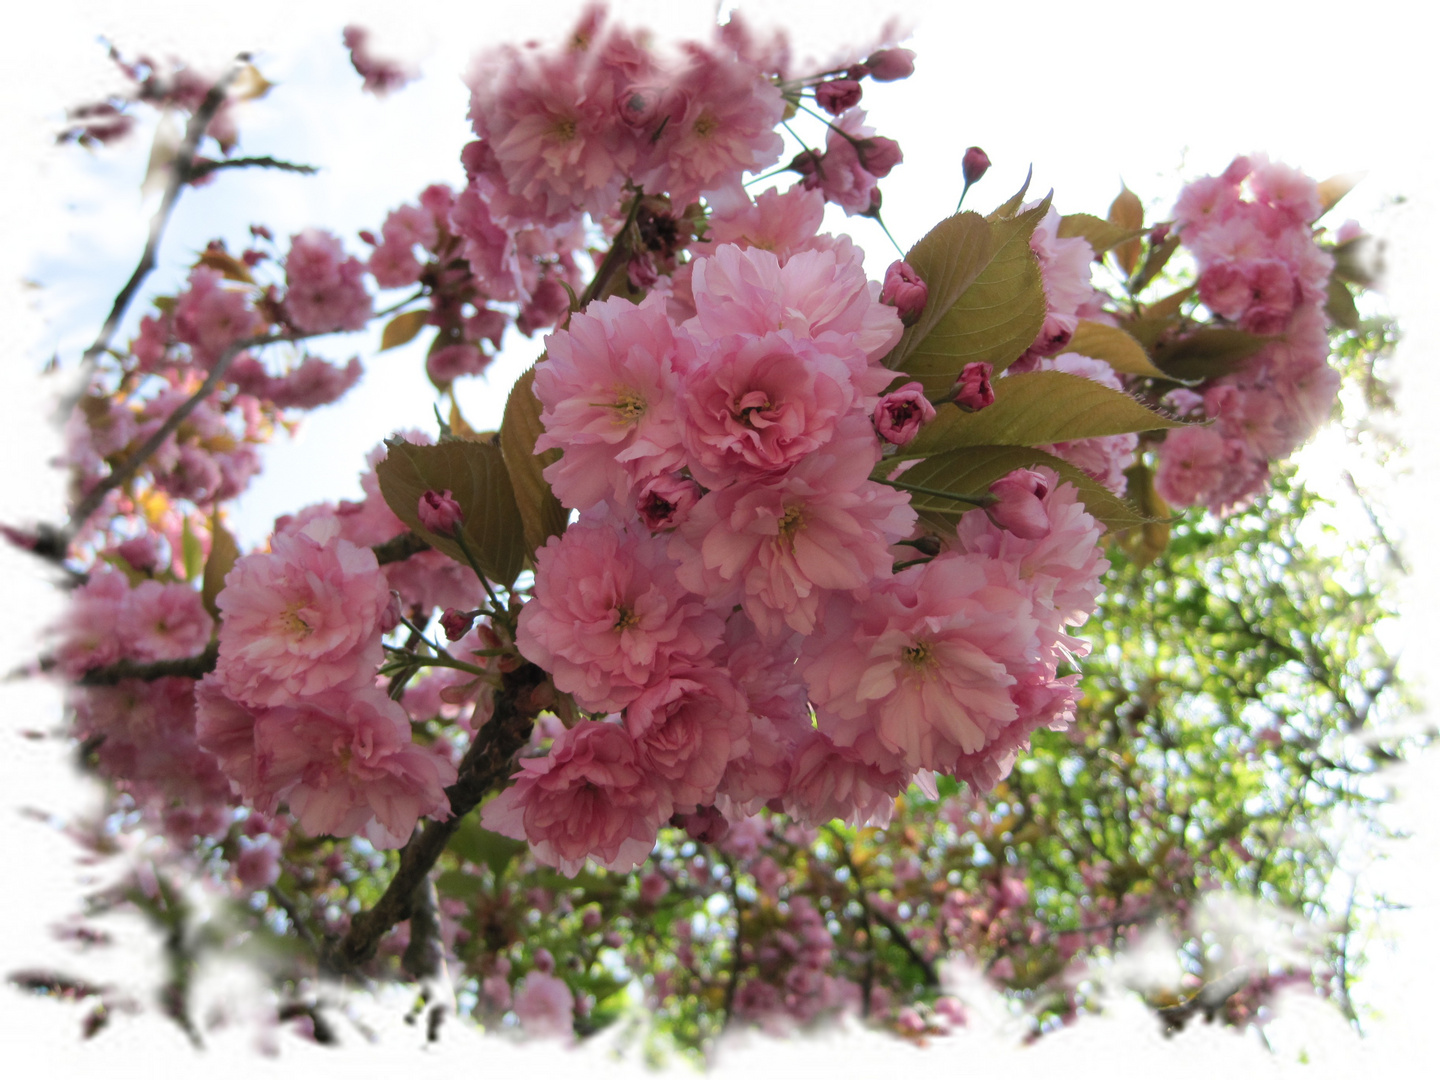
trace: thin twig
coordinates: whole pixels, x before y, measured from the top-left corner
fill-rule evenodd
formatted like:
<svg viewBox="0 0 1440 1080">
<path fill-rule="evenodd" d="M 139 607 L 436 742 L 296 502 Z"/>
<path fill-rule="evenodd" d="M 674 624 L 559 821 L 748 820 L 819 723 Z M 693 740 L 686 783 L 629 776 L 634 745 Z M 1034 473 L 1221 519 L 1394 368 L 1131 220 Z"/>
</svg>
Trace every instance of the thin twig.
<svg viewBox="0 0 1440 1080">
<path fill-rule="evenodd" d="M 82 366 L 89 367 L 107 349 L 129 306 L 144 280 L 154 268 L 162 235 L 183 187 L 191 179 L 193 162 L 199 143 L 227 94 L 230 86 L 250 61 L 250 53 L 241 53 L 236 58 L 229 71 L 211 87 L 200 105 L 192 115 L 171 166 L 169 179 L 160 205 L 152 218 L 147 243 L 135 271 L 116 297 L 111 310 L 96 340 L 82 356 Z"/>
<path fill-rule="evenodd" d="M 222 169 L 255 167 L 262 168 L 270 168 L 307 175 L 313 175 L 319 171 L 318 167 L 283 161 L 267 155 L 263 156 L 201 161 L 190 168 L 189 178 L 193 181 Z"/>
</svg>

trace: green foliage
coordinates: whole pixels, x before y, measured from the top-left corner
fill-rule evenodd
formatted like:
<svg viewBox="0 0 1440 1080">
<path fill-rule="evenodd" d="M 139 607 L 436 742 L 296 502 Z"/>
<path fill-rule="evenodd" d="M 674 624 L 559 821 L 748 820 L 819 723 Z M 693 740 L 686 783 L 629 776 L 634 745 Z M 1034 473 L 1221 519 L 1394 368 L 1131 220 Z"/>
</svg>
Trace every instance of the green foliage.
<svg viewBox="0 0 1440 1080">
<path fill-rule="evenodd" d="M 487 577 L 507 586 L 512 585 L 522 568 L 526 552 L 523 527 L 513 488 L 499 445 L 453 438 L 433 446 L 419 446 L 396 439 L 387 441 L 388 455 L 375 467 L 381 491 L 391 510 L 426 542 L 465 565 L 470 563 L 454 539 L 436 535 L 421 527 L 418 512 L 419 499 L 427 490 L 450 491 L 465 515 L 462 528 L 468 546 Z"/>
<path fill-rule="evenodd" d="M 1030 235 L 1049 208 L 1049 198 L 1019 215 L 990 221 L 968 211 L 942 221 L 911 249 L 906 259 L 930 290 L 926 308 L 885 360 L 886 366 L 904 372 L 923 383 L 928 395 L 948 392 L 966 363 L 988 361 L 999 374 L 1028 348 L 1043 325 L 1046 308 L 1038 264 L 1029 246 Z"/>
<path fill-rule="evenodd" d="M 527 551 L 530 555 L 551 536 L 563 532 L 567 519 L 567 511 L 553 494 L 542 474 L 544 468 L 560 458 L 560 450 L 552 448 L 537 455 L 534 446 L 544 429 L 540 421 L 540 404 L 533 391 L 534 366 L 517 380 L 508 397 L 500 432 L 499 444 L 522 520 Z"/>
</svg>

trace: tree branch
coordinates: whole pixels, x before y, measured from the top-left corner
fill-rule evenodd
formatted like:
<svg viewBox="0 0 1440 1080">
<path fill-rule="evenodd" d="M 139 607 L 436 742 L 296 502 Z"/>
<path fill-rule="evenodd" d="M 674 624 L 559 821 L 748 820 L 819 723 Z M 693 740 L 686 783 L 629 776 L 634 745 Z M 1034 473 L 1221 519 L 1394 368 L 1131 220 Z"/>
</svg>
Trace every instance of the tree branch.
<svg viewBox="0 0 1440 1080">
<path fill-rule="evenodd" d="M 195 656 L 142 663 L 129 659 L 124 659 L 85 672 L 76 681 L 78 685 L 95 687 L 114 686 L 125 680 L 134 679 L 149 681 L 175 676 L 189 677 L 198 680 L 215 667 L 218 657 L 218 643 L 212 641 L 205 651 Z"/>
<path fill-rule="evenodd" d="M 372 959 L 383 936 L 397 923 L 411 917 L 415 890 L 428 874 L 465 816 L 490 792 L 502 786 L 513 770 L 513 756 L 528 740 L 534 715 L 540 711 L 535 692 L 548 678 L 540 668 L 527 662 L 503 676 L 490 719 L 481 727 L 461 763 L 457 782 L 446 789 L 452 813 L 448 820 L 429 820 L 400 852 L 400 866 L 376 906 L 355 916 L 345 937 L 322 952 L 322 967 L 334 974 L 345 974 Z"/>
<path fill-rule="evenodd" d="M 317 167 L 288 162 L 268 156 L 264 156 L 201 161 L 190 168 L 189 177 L 192 181 L 197 180 L 221 169 L 257 167 L 262 168 L 272 168 L 304 175 L 313 175 L 319 171 Z"/>
<path fill-rule="evenodd" d="M 82 365 L 89 366 L 107 349 L 129 306 L 144 280 L 155 266 L 160 240 L 183 187 L 193 176 L 192 167 L 197 148 L 215 114 L 225 99 L 231 85 L 251 59 L 249 53 L 240 53 L 224 76 L 211 87 L 200 105 L 192 115 L 170 169 L 170 174 L 161 203 L 152 219 L 147 243 L 135 271 L 116 297 L 111 310 L 96 340 L 82 356 Z"/>
</svg>

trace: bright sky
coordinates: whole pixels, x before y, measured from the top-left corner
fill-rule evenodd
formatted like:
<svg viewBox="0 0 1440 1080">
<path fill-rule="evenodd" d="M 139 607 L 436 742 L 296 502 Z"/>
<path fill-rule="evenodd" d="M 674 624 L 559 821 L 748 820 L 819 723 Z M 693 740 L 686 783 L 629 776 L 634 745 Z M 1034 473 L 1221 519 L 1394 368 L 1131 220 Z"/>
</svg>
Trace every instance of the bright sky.
<svg viewBox="0 0 1440 1080">
<path fill-rule="evenodd" d="M 1104 5 L 898 3 L 893 10 L 914 27 L 918 70 L 911 80 L 865 92 L 873 126 L 900 142 L 907 161 L 884 183 L 886 223 L 905 247 L 955 207 L 964 147 L 983 145 L 995 166 L 968 200 L 984 210 L 1012 194 L 1033 162 L 1032 195 L 1054 188 L 1059 209 L 1103 214 L 1122 179 L 1163 216 L 1183 175 L 1217 172 L 1237 153 L 1261 149 L 1316 176 L 1369 170 L 1340 210 L 1387 240 L 1390 281 L 1384 301 L 1404 329 L 1402 398 L 1414 476 L 1361 478 L 1386 494 L 1408 536 L 1424 536 L 1438 432 L 1410 403 L 1436 401 L 1437 320 L 1430 303 L 1437 230 L 1436 150 L 1419 121 L 1435 102 L 1428 43 L 1397 0 L 1357 5 L 1214 1 L 1185 7 L 1118 0 Z M 60 520 L 62 495 L 43 465 L 59 444 L 45 421 L 56 386 L 35 376 L 53 352 L 71 369 L 140 253 L 151 208 L 137 193 L 148 150 L 144 137 L 94 155 L 48 146 L 65 106 L 95 99 L 117 84 L 97 36 L 115 41 L 124 52 L 172 53 L 218 70 L 234 52 L 248 48 L 276 89 L 241 115 L 242 149 L 322 166 L 316 179 L 260 172 L 226 176 L 182 199 L 150 288 L 172 288 L 195 251 L 217 234 L 238 248 L 251 221 L 264 221 L 281 237 L 312 224 L 332 229 L 358 251 L 354 235 L 435 180 L 459 184 L 467 95 L 458 77 L 472 53 L 488 43 L 554 35 L 571 20 L 578 4 L 251 2 L 208 6 L 153 0 L 122 5 L 67 0 L 26 7 L 4 74 L 0 136 L 11 155 L 0 255 L 0 326 L 15 384 L 1 402 L 12 458 L 2 517 L 7 521 Z M 342 404 L 309 418 L 298 438 L 270 450 L 266 473 L 240 503 L 242 542 L 259 543 L 275 516 L 315 500 L 354 497 L 364 453 L 395 428 L 433 426 L 432 395 L 415 348 L 374 356 L 377 336 L 334 343 L 331 356 L 362 355 L 367 377 Z M 1403 959 L 1378 947 L 1359 995 L 1386 1012 L 1364 1054 L 1397 1053 L 1429 1025 L 1418 989 L 1437 967 L 1435 926 L 1436 888 L 1413 868 L 1436 864 L 1435 761 L 1398 809 L 1425 830 L 1384 870 L 1394 897 L 1423 905 L 1392 920 L 1405 943 Z M 56 742 L 19 739 L 14 729 L 58 724 L 55 694 L 40 686 L 5 686 L 8 723 L 0 733 L 7 803 L 70 814 L 89 797 L 57 783 Z M 26 819 L 10 866 L 34 867 L 36 900 L 4 924 L 0 953 L 6 970 L 48 956 L 69 963 L 42 935 L 75 887 L 52 830 Z M 1236 1047 L 1198 1032 L 1163 1047 L 1120 1019 L 1087 1022 L 1028 1053 L 1037 1067 L 1126 1046 L 1127 1062 L 1154 1051 L 1172 1072 L 1177 1052 L 1213 1067 Z M 798 53 L 826 59 L 843 43 L 871 38 L 887 9 L 871 0 L 771 1 L 755 17 L 782 17 Z M 347 20 L 371 27 L 375 51 L 419 59 L 426 78 L 384 102 L 361 94 L 338 35 Z M 7 580 L 16 582 L 14 663 L 33 652 L 36 630 L 54 617 L 57 599 L 32 564 L 4 551 Z M 461 392 L 468 419 L 477 427 L 495 426 L 508 384 L 541 347 L 512 333 L 504 357 Z M 0 1012 L 29 1045 L 89 1061 L 91 1047 L 71 1046 L 73 1015 L 46 1002 L 10 1007 Z M 711 3 L 635 3 L 613 4 L 626 22 L 651 26 L 661 38 L 699 34 L 715 12 Z M 1331 1055 L 1359 1053 L 1326 1018 L 1309 1015 L 1271 1033 L 1283 1056 L 1327 1046 Z M 872 223 L 838 215 L 830 227 L 852 231 L 877 277 L 896 255 Z M 1437 596 L 1434 575 L 1412 542 L 1416 598 Z M 980 1046 L 955 1041 L 917 1064 L 972 1060 Z M 1315 455 L 1310 469 L 1322 486 L 1339 470 L 1333 456 Z M 122 1044 L 114 1031 L 92 1045 L 97 1054 Z M 849 1050 L 815 1050 L 819 1058 L 852 1059 Z"/>
</svg>

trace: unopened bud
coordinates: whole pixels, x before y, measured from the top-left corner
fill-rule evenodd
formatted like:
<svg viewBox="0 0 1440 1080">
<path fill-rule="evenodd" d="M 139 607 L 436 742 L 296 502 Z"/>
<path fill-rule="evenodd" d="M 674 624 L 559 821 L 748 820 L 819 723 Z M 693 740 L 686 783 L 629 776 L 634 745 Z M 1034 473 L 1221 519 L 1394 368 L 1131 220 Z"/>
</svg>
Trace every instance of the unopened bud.
<svg viewBox="0 0 1440 1080">
<path fill-rule="evenodd" d="M 993 368 L 989 362 L 972 362 L 965 365 L 957 382 L 953 399 L 955 404 L 967 412 L 973 412 L 993 404 L 995 397 L 992 384 Z"/>
<path fill-rule="evenodd" d="M 864 66 L 871 77 L 880 82 L 894 81 L 905 78 L 913 73 L 915 53 L 911 50 L 899 48 L 879 50 L 867 59 Z"/>
<path fill-rule="evenodd" d="M 816 102 L 821 108 L 832 115 L 838 116 L 846 110 L 858 104 L 861 99 L 863 91 L 861 83 L 853 78 L 840 78 L 821 83 L 815 87 Z"/>
<path fill-rule="evenodd" d="M 400 625 L 403 617 L 403 611 L 399 593 L 391 589 L 388 605 L 381 614 L 380 623 L 381 632 L 387 634 Z"/>
<path fill-rule="evenodd" d="M 425 492 L 420 498 L 418 504 L 418 514 L 422 527 L 436 535 L 452 535 L 463 520 L 463 514 L 459 505 L 454 498 L 450 490 L 436 491 L 432 489 Z"/>
<path fill-rule="evenodd" d="M 460 640 L 472 627 L 474 620 L 473 614 L 469 612 L 464 612 L 452 607 L 444 610 L 440 622 L 448 640 L 452 642 Z"/>
<path fill-rule="evenodd" d="M 1048 493 L 1048 485 L 1043 476 L 1033 470 L 1018 469 L 991 484 L 989 490 L 998 501 L 986 509 L 990 519 L 998 526 L 1023 539 L 1036 540 L 1049 536 L 1051 525 L 1043 500 Z"/>
<path fill-rule="evenodd" d="M 935 417 L 935 409 L 925 397 L 923 385 L 918 382 L 910 382 L 883 397 L 875 408 L 873 418 L 876 429 L 881 438 L 894 445 L 905 445 L 912 441 L 918 433 L 921 426 Z"/>
<path fill-rule="evenodd" d="M 907 262 L 896 260 L 887 270 L 880 294 L 881 303 L 896 307 L 903 324 L 910 325 L 916 321 L 928 302 L 928 287 Z"/>
<path fill-rule="evenodd" d="M 1171 223 L 1166 222 L 1157 225 L 1153 228 L 1148 237 L 1149 242 L 1153 245 L 1158 245 L 1164 242 L 1168 237 L 1172 227 Z"/>
<path fill-rule="evenodd" d="M 887 176 L 895 166 L 903 161 L 903 155 L 899 145 L 895 140 L 880 136 L 876 136 L 860 140 L 855 147 L 857 157 L 862 168 L 878 179 Z"/>
<path fill-rule="evenodd" d="M 977 146 L 971 146 L 965 151 L 962 161 L 962 172 L 966 188 L 981 179 L 991 165 L 991 161 L 983 150 Z"/>
</svg>

